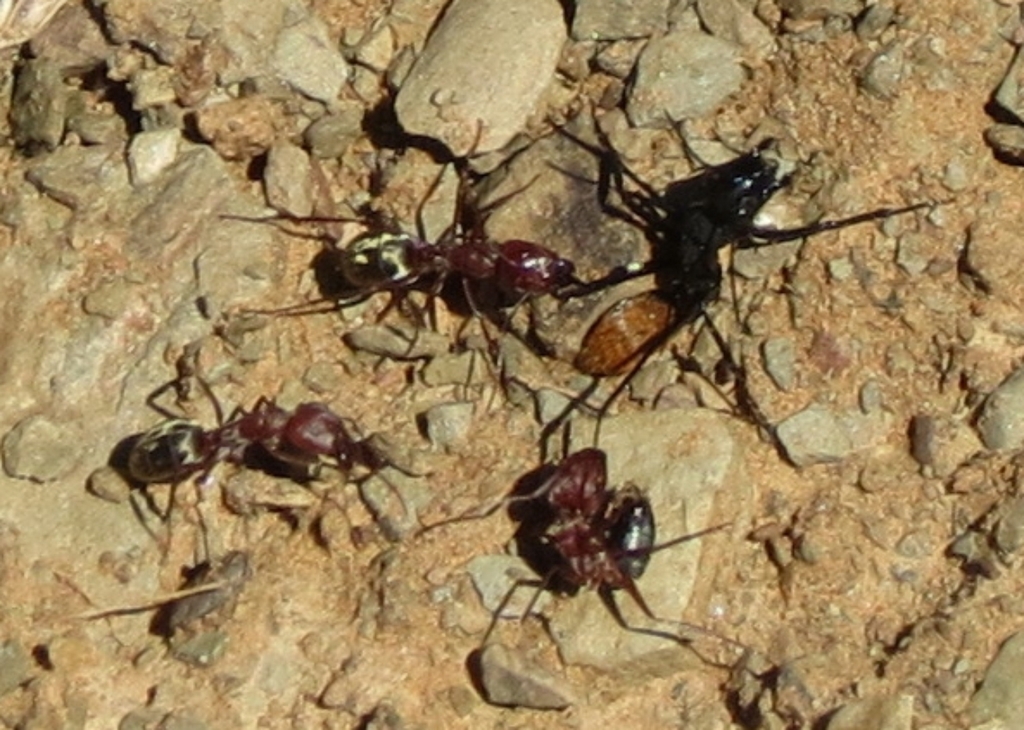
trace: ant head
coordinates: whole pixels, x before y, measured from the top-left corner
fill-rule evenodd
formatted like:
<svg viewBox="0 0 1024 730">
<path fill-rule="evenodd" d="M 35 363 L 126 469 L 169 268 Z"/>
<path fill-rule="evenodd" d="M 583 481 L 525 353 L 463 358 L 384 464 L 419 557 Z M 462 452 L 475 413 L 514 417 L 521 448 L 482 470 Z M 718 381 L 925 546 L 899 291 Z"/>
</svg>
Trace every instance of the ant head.
<svg viewBox="0 0 1024 730">
<path fill-rule="evenodd" d="M 202 467 L 207 457 L 202 441 L 204 432 L 196 423 L 176 419 L 166 421 L 138 436 L 128 453 L 127 472 L 130 477 L 144 484 L 175 482 L 196 471 Z"/>
<path fill-rule="evenodd" d="M 775 152 L 776 140 L 769 138 L 760 143 L 757 148 L 722 167 L 721 196 L 715 204 L 718 210 L 737 221 L 749 224 L 760 210 L 776 192 L 788 184 L 791 176 L 780 174 L 780 166 L 778 158 L 773 154 L 765 156 L 765 152 Z"/>
<path fill-rule="evenodd" d="M 340 267 L 343 278 L 352 286 L 358 289 L 369 289 L 396 284 L 414 277 L 416 272 L 410 258 L 410 253 L 419 244 L 419 240 L 405 234 L 385 233 L 370 233 L 356 239 L 348 248 L 341 252 Z"/>
</svg>

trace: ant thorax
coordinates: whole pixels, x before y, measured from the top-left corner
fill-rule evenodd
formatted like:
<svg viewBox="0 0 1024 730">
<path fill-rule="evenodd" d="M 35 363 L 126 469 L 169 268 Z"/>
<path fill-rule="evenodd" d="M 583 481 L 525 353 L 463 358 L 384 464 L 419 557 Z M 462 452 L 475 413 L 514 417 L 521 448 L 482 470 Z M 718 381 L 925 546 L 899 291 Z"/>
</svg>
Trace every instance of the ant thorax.
<svg viewBox="0 0 1024 730">
<path fill-rule="evenodd" d="M 423 269 L 416 254 L 427 245 L 419 239 L 404 233 L 373 233 L 361 236 L 339 253 L 339 267 L 346 282 L 354 288 L 371 290 L 399 286 L 422 276 Z"/>
<path fill-rule="evenodd" d="M 195 423 L 187 420 L 173 419 L 164 422 L 140 435 L 128 454 L 127 470 L 131 477 L 144 484 L 173 482 L 201 469 L 206 462 L 207 456 L 204 441 L 205 431 Z"/>
</svg>

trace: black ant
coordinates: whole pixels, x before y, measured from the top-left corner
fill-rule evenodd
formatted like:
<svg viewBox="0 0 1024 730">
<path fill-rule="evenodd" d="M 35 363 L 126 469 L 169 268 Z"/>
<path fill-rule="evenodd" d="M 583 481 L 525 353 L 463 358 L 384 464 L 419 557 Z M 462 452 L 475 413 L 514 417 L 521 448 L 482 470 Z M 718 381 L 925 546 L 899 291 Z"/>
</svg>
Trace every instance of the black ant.
<svg viewBox="0 0 1024 730">
<path fill-rule="evenodd" d="M 644 573 L 652 553 L 725 529 L 729 525 L 720 525 L 655 545 L 656 527 L 651 504 L 633 484 L 617 489 L 607 487 L 607 454 L 598 448 L 585 448 L 564 458 L 533 491 L 505 498 L 485 510 L 460 516 L 429 526 L 426 530 L 461 521 L 489 516 L 503 506 L 519 505 L 526 508 L 514 516 L 520 524 L 517 535 L 520 552 L 545 576 L 540 580 L 522 580 L 514 584 L 495 611 L 493 620 L 481 643 L 485 645 L 516 588 L 530 584 L 539 590 L 522 615 L 528 615 L 543 588 L 553 587 L 574 593 L 583 587 L 596 590 L 617 621 L 627 630 L 647 633 L 687 643 L 675 635 L 628 625 L 611 598 L 613 590 L 624 590 L 650 620 L 673 623 L 706 633 L 704 629 L 655 616 L 635 584 Z"/>
<path fill-rule="evenodd" d="M 793 175 L 781 173 L 778 160 L 766 153 L 777 145 L 771 138 L 729 162 L 706 167 L 692 177 L 672 182 L 660 193 L 627 168 L 616 155 L 603 133 L 600 148 L 564 130 L 560 132 L 599 158 L 602 169 L 598 183 L 601 206 L 608 214 L 642 228 L 652 247 L 652 259 L 639 267 L 624 267 L 580 289 L 581 294 L 596 291 L 625 280 L 649 274 L 655 277 L 655 289 L 619 301 L 603 313 L 586 333 L 573 364 L 582 372 L 596 377 L 627 374 L 600 408 L 603 415 L 648 358 L 683 327 L 703 317 L 724 355 L 730 370 L 737 376 L 737 395 L 743 408 L 758 427 L 771 434 L 772 429 L 748 393 L 741 372 L 724 339 L 707 316 L 707 307 L 719 298 L 723 273 L 718 252 L 731 244 L 735 249 L 757 248 L 929 208 L 931 203 L 877 209 L 845 218 L 785 229 L 759 226 L 754 219 L 775 193 L 789 184 Z M 613 187 L 624 208 L 608 202 Z M 627 178 L 634 187 L 626 187 Z"/>
</svg>

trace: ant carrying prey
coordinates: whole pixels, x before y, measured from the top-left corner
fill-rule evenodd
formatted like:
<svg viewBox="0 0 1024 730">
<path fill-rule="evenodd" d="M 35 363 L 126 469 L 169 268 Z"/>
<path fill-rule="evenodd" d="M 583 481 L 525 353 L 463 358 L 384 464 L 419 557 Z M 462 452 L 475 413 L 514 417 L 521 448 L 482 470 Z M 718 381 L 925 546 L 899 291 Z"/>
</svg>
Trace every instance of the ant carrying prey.
<svg viewBox="0 0 1024 730">
<path fill-rule="evenodd" d="M 654 289 L 618 301 L 602 313 L 585 334 L 573 364 L 583 373 L 597 377 L 626 374 L 601 407 L 602 415 L 639 370 L 647 359 L 686 325 L 704 317 L 735 378 L 740 408 L 763 430 L 770 434 L 772 429 L 747 391 L 741 367 L 735 362 L 723 337 L 707 316 L 707 307 L 719 298 L 723 276 L 719 253 L 723 248 L 746 249 L 762 247 L 930 208 L 930 203 L 877 209 L 845 218 L 818 222 L 793 228 L 763 227 L 754 220 L 773 195 L 790 184 L 793 175 L 782 172 L 772 139 L 765 140 L 749 152 L 719 165 L 709 165 L 694 175 L 671 183 L 660 193 L 624 166 L 601 131 L 599 147 L 562 130 L 563 134 L 599 158 L 601 167 L 598 185 L 602 210 L 642 229 L 652 248 L 652 258 L 641 266 L 617 270 L 586 286 L 582 293 L 596 291 L 631 278 L 654 275 Z M 609 200 L 613 189 L 620 203 L 615 205 Z"/>
<path fill-rule="evenodd" d="M 513 585 L 494 612 L 492 621 L 481 643 L 486 643 L 518 587 L 531 586 L 538 590 L 522 614 L 527 616 L 544 588 L 552 588 L 572 594 L 582 588 L 595 589 L 616 620 L 625 629 L 688 643 L 677 635 L 628 625 L 611 597 L 614 590 L 624 590 L 649 619 L 706 633 L 703 628 L 656 616 L 647 603 L 635 582 L 644 574 L 652 553 L 725 529 L 729 525 L 720 525 L 657 544 L 655 519 L 651 504 L 638 488 L 630 484 L 618 489 L 608 488 L 607 456 L 598 448 L 587 448 L 568 455 L 556 466 L 548 468 L 546 476 L 533 491 L 504 498 L 495 505 L 432 525 L 427 530 L 462 521 L 487 517 L 504 506 L 509 506 L 519 524 L 516 536 L 519 551 L 543 578 L 539 580 L 520 580 Z"/>
</svg>

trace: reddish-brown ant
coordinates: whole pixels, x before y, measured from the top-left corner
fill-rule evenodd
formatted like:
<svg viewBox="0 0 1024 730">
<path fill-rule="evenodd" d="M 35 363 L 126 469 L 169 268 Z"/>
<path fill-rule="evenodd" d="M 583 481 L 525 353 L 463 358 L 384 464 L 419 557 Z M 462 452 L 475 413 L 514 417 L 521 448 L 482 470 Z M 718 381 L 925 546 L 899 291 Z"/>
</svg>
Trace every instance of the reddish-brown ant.
<svg viewBox="0 0 1024 730">
<path fill-rule="evenodd" d="M 359 302 L 377 293 L 387 292 L 400 299 L 413 290 L 426 289 L 434 298 L 452 276 L 461 278 L 469 305 L 476 311 L 472 289 L 496 292 L 499 296 L 498 306 L 517 304 L 528 297 L 559 293 L 584 284 L 576 277 L 574 263 L 540 244 L 518 239 L 496 242 L 482 235 L 482 221 L 487 212 L 473 211 L 467 201 L 468 173 L 463 164 L 459 170 L 460 179 L 453 222 L 435 242 L 427 239 L 419 212 L 417 216 L 417 236 L 400 232 L 392 222 L 372 221 L 371 230 L 357 238 L 344 248 L 331 248 L 326 254 L 323 269 L 342 281 L 324 282 L 323 288 L 337 293 L 321 301 L 268 313 L 301 314 L 327 311 Z M 332 223 L 348 219 L 325 217 L 295 217 L 284 215 L 266 221 L 285 220 L 297 223 Z M 440 174 L 426 194 L 428 199 L 441 181 Z"/>
<path fill-rule="evenodd" d="M 517 588 L 528 584 L 539 590 L 522 615 L 528 615 L 541 590 L 554 586 L 573 592 L 583 587 L 597 590 L 620 624 L 626 629 L 681 640 L 676 635 L 628 626 L 611 599 L 611 591 L 624 589 L 650 620 L 668 622 L 703 632 L 701 628 L 655 616 L 635 584 L 643 574 L 652 553 L 725 529 L 726 525 L 719 525 L 655 545 L 655 522 L 650 503 L 633 484 L 619 489 L 608 488 L 606 454 L 598 448 L 587 448 L 569 455 L 556 466 L 537 488 L 527 493 L 508 497 L 484 510 L 456 517 L 426 528 L 431 529 L 456 522 L 489 516 L 503 506 L 521 505 L 529 508 L 529 515 L 523 514 L 517 536 L 522 553 L 534 562 L 544 577 L 540 580 L 519 581 L 512 587 L 496 610 L 482 643 L 486 642 Z"/>
<path fill-rule="evenodd" d="M 206 430 L 194 422 L 180 419 L 168 420 L 134 438 L 127 459 L 127 473 L 133 479 L 143 484 L 179 482 L 198 474 L 205 476 L 220 462 L 244 465 L 255 462 L 268 464 L 268 468 L 285 470 L 292 477 L 303 480 L 316 477 L 322 459 L 330 459 L 340 469 L 347 470 L 357 464 L 376 471 L 387 462 L 366 440 L 353 437 L 342 419 L 325 404 L 317 402 L 301 403 L 293 412 L 282 408 L 269 399 L 261 397 L 250 411 L 239 408 L 222 425 Z"/>
<path fill-rule="evenodd" d="M 220 462 L 253 467 L 303 482 L 315 479 L 325 464 L 346 472 L 359 465 L 373 474 L 392 464 L 370 438 L 354 436 L 355 429 L 327 405 L 319 402 L 300 403 L 293 411 L 283 408 L 269 398 L 261 397 L 250 410 L 239 407 L 225 419 L 219 402 L 207 384 L 195 371 L 196 348 L 190 347 L 178 362 L 178 377 L 151 393 L 147 400 L 151 407 L 169 418 L 147 431 L 124 440 L 115 453 L 125 474 L 133 481 L 143 485 L 165 483 L 176 485 L 192 477 L 204 480 Z M 172 388 L 178 390 L 178 399 L 183 401 L 192 382 L 197 383 L 214 408 L 217 425 L 207 429 L 193 421 L 175 417 L 158 403 L 158 397 Z"/>
</svg>

